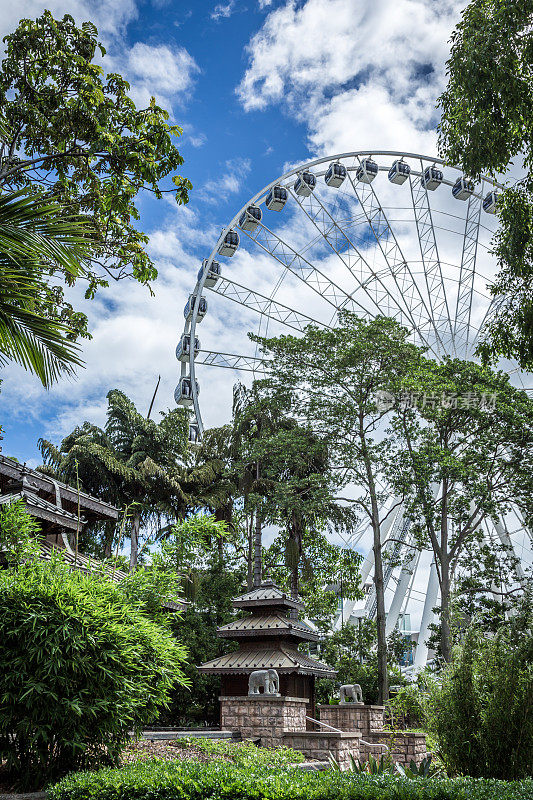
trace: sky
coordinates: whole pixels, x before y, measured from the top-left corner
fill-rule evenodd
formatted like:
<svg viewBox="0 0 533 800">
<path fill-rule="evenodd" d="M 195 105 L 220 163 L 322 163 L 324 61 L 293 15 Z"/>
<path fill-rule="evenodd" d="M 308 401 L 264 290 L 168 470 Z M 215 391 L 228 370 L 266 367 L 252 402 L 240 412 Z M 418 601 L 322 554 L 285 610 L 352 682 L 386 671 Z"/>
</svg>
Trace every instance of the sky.
<svg viewBox="0 0 533 800">
<path fill-rule="evenodd" d="M 173 353 L 182 328 L 182 310 L 202 259 L 208 256 L 221 229 L 250 196 L 290 166 L 323 155 L 366 148 L 436 153 L 436 99 L 444 87 L 444 67 L 450 34 L 460 14 L 462 2 L 420 0 L 310 0 L 304 2 L 184 0 L 53 0 L 45 4 L 34 0 L 0 1 L 0 35 L 12 32 L 21 17 L 35 18 L 47 7 L 57 17 L 69 12 L 79 24 L 88 19 L 95 23 L 108 52 L 101 65 L 108 71 L 120 71 L 130 81 L 132 97 L 142 105 L 153 95 L 185 131 L 178 144 L 185 160 L 182 171 L 193 183 L 190 203 L 185 208 L 144 196 L 140 201 L 140 227 L 150 235 L 149 250 L 160 272 L 153 295 L 137 284 L 125 281 L 101 292 L 95 301 L 75 300 L 88 315 L 93 339 L 83 345 L 86 368 L 46 393 L 36 379 L 14 365 L 4 369 L 0 399 L 4 432 L 3 452 L 34 465 L 40 462 L 36 441 L 41 437 L 57 441 L 83 420 L 104 424 L 107 391 L 117 387 L 133 398 L 140 410 L 146 412 L 159 374 L 162 378 L 155 405 L 156 412 L 172 407 L 178 369 Z M 207 425 L 221 424 L 228 418 L 232 384 L 238 375 L 213 368 L 205 371 L 201 386 L 203 415 Z M 206 320 L 207 335 L 228 337 L 217 349 L 242 353 L 247 331 L 235 309 L 218 312 L 218 327 Z"/>
</svg>

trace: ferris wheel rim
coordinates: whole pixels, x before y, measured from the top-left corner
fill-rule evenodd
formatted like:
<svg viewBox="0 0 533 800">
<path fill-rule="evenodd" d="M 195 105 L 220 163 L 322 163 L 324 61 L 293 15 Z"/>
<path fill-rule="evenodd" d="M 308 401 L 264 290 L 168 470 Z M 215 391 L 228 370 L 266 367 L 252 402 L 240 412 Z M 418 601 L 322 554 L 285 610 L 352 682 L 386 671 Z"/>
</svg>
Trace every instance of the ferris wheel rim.
<svg viewBox="0 0 533 800">
<path fill-rule="evenodd" d="M 184 334 L 188 334 L 192 343 L 195 339 L 200 301 L 209 270 L 227 233 L 235 226 L 243 213 L 251 205 L 264 202 L 267 194 L 274 186 L 285 183 L 302 172 L 324 164 L 354 158 L 388 156 L 419 161 L 422 167 L 424 162 L 428 162 L 432 165 L 438 164 L 464 174 L 460 167 L 450 164 L 440 157 L 394 150 L 365 149 L 357 151 L 349 151 L 344 153 L 325 156 L 307 161 L 292 168 L 266 185 L 245 203 L 222 230 L 209 256 L 205 261 L 203 269 L 193 291 L 194 300 L 189 318 L 185 321 Z M 188 362 L 181 362 L 180 378 L 187 377 L 186 370 L 188 366 L 195 421 L 200 435 L 204 432 L 204 428 L 199 401 L 196 378 L 194 345 L 189 350 L 189 357 Z M 479 176 L 483 184 L 488 183 L 495 187 L 503 189 L 505 185 L 490 176 L 484 174 Z M 326 171 L 314 173 L 317 177 L 321 177 Z M 443 183 L 452 185 L 450 181 L 443 179 Z M 354 171 L 354 166 L 346 170 Z"/>
</svg>

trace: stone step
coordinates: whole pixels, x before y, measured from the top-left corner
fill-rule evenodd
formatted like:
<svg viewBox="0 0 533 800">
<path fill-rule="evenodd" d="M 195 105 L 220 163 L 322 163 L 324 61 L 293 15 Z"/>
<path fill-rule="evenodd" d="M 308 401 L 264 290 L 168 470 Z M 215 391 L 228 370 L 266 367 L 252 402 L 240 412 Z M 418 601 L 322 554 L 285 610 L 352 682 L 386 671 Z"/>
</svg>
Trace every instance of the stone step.
<svg viewBox="0 0 533 800">
<path fill-rule="evenodd" d="M 143 739 L 154 741 L 173 740 L 179 738 L 196 738 L 239 741 L 241 737 L 238 733 L 230 731 L 222 731 L 199 729 L 169 729 L 164 729 L 144 730 L 142 736 Z"/>
</svg>

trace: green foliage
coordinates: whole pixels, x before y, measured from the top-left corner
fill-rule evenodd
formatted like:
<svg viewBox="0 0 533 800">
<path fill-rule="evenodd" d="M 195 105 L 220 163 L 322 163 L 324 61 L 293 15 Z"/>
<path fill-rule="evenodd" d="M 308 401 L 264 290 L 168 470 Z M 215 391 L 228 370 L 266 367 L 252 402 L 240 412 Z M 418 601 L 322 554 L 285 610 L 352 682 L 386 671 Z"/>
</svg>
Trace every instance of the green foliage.
<svg viewBox="0 0 533 800">
<path fill-rule="evenodd" d="M 448 358 L 439 363 L 424 358 L 401 382 L 396 406 L 391 421 L 391 429 L 397 437 L 396 458 L 390 469 L 389 483 L 404 500 L 418 544 L 433 549 L 441 592 L 441 625 L 440 646 L 443 658 L 448 662 L 451 648 L 450 616 L 451 582 L 459 561 L 469 549 L 477 565 L 482 561 L 479 551 L 484 539 L 479 534 L 483 522 L 503 517 L 514 501 L 527 520 L 533 513 L 533 403 L 526 393 L 513 387 L 505 373 L 493 371 L 471 362 Z M 478 578 L 484 591 L 489 591 L 495 572 L 482 575 L 478 569 Z M 401 391 L 419 398 L 429 398 L 429 402 L 411 405 L 402 401 Z"/>
<path fill-rule="evenodd" d="M 17 565 L 35 556 L 38 552 L 36 537 L 40 531 L 40 527 L 36 519 L 28 514 L 25 509 L 24 500 L 21 498 L 0 507 L 0 550 L 9 565 Z"/>
<path fill-rule="evenodd" d="M 342 579 L 343 597 L 357 599 L 362 597 L 359 568 L 362 559 L 360 554 L 331 543 L 323 531 L 311 529 L 306 530 L 297 562 L 299 595 L 304 604 L 304 615 L 309 618 L 321 629 L 329 634 L 332 623 L 337 615 L 338 601 L 337 591 Z M 263 553 L 264 570 L 280 587 L 290 591 L 292 570 L 287 565 L 286 553 L 287 535 L 283 530 Z M 327 642 L 331 641 L 328 634 Z"/>
<path fill-rule="evenodd" d="M 504 800 L 530 800 L 533 790 L 533 782 L 529 780 L 518 782 L 489 781 L 468 779 L 446 780 L 417 778 L 411 779 L 386 775 L 355 775 L 330 770 L 323 772 L 304 772 L 294 768 L 250 765 L 242 767 L 217 761 L 209 764 L 194 762 L 153 762 L 136 763 L 120 770 L 106 769 L 91 773 L 87 772 L 67 777 L 49 790 L 50 800 L 177 800 L 275 800 L 403 800 Z"/>
<path fill-rule="evenodd" d="M 0 624 L 3 632 L 0 642 L 0 757 L 15 780 L 24 788 L 31 788 L 73 769 L 105 762 L 115 764 L 131 730 L 138 732 L 157 715 L 158 709 L 167 702 L 173 684 L 185 681 L 181 668 L 186 653 L 167 630 L 149 621 L 125 600 L 123 592 L 114 584 L 69 570 L 58 556 L 50 565 L 37 561 L 0 572 Z"/>
<path fill-rule="evenodd" d="M 188 420 L 184 409 L 176 408 L 162 414 L 159 422 L 144 417 L 125 394 L 117 390 L 112 390 L 107 394 L 108 403 L 107 418 L 104 430 L 87 422 L 76 428 L 63 439 L 59 448 L 45 440 L 38 440 L 44 462 L 43 471 L 75 486 L 78 474 L 83 490 L 127 510 L 135 540 L 140 523 L 154 522 L 157 534 L 164 517 L 172 522 L 191 504 L 191 498 L 184 493 L 182 486 L 182 466 L 187 450 Z M 112 541 L 114 526 L 103 531 L 104 546 L 97 549 L 96 555 L 111 557 L 113 544 L 118 551 L 121 543 Z M 87 551 L 89 543 L 80 539 L 80 549 Z"/>
<path fill-rule="evenodd" d="M 200 753 L 228 760 L 233 764 L 240 767 L 257 766 L 281 767 L 303 762 L 305 757 L 299 752 L 286 747 L 270 748 L 258 747 L 251 742 L 230 742 L 223 740 L 218 740 L 186 737 L 177 739 L 175 743 L 178 747 L 193 748 Z"/>
<path fill-rule="evenodd" d="M 531 32 L 532 0 L 472 0 L 466 8 L 452 38 L 451 56 L 447 64 L 449 78 L 448 87 L 440 99 L 442 114 L 439 143 L 441 152 L 449 162 L 460 165 L 467 175 L 477 178 L 483 173 L 495 174 L 505 171 L 517 156 L 523 159 L 526 175 L 521 184 L 504 190 L 498 202 L 499 229 L 494 241 L 494 250 L 500 270 L 490 290 L 498 302 L 498 313 L 489 321 L 487 334 L 478 351 L 487 361 L 500 356 L 516 358 L 524 369 L 533 365 L 533 179 L 533 144 L 531 122 L 533 114 L 533 37 Z"/>
<path fill-rule="evenodd" d="M 168 113 L 156 105 L 153 97 L 146 108 L 138 110 L 128 94 L 129 84 L 117 72 L 107 75 L 95 60 L 105 58 L 105 50 L 98 40 L 98 31 L 92 23 L 84 23 L 79 29 L 70 14 L 56 21 L 48 10 L 36 20 L 23 19 L 14 33 L 5 37 L 6 51 L 0 76 L 0 110 L 6 122 L 7 132 L 4 136 L 0 180 L 5 185 L 27 185 L 55 193 L 63 204 L 90 217 L 97 232 L 94 244 L 95 267 L 99 261 L 117 278 L 129 273 L 142 282 L 154 279 L 156 271 L 144 249 L 148 238 L 133 224 L 140 217 L 134 199 L 143 188 L 162 198 L 161 181 L 184 162 L 173 140 L 183 133 L 178 126 L 168 124 Z M 175 174 L 171 191 L 178 203 L 187 202 L 190 182 Z M 95 273 L 89 284 L 89 295 L 101 281 Z"/>
<path fill-rule="evenodd" d="M 533 609 L 530 595 L 526 596 L 518 612 L 490 639 L 474 626 L 469 629 L 462 643 L 456 650 L 454 660 L 443 675 L 442 687 L 434 686 L 426 705 L 427 723 L 437 739 L 440 755 L 448 769 L 455 773 L 494 778 L 519 778 L 531 775 L 533 768 Z"/>
<path fill-rule="evenodd" d="M 86 219 L 68 212 L 54 199 L 32 195 L 29 190 L 23 189 L 0 196 L 0 366 L 12 359 L 35 374 L 47 388 L 63 374 L 71 374 L 76 366 L 82 365 L 78 349 L 73 340 L 84 330 L 84 323 L 69 303 L 62 302 L 61 311 L 55 311 L 58 301 L 57 288 L 49 286 L 49 274 L 57 270 L 64 273 L 66 282 L 71 283 L 86 272 L 91 243 L 91 229 Z"/>
<path fill-rule="evenodd" d="M 0 192 L 24 191 L 12 196 L 18 204 L 25 203 L 25 211 L 38 211 L 32 260 L 28 265 L 10 264 L 11 274 L 4 274 L 6 299 L 16 306 L 9 332 L 5 319 L 1 329 L 1 352 L 34 370 L 45 385 L 81 363 L 73 342 L 79 336 L 88 336 L 86 316 L 66 302 L 63 289 L 80 279 L 86 283 L 85 298 L 92 298 L 99 286 L 108 286 L 108 279 L 131 277 L 145 284 L 157 278 L 157 271 L 146 251 L 148 237 L 138 228 L 139 212 L 136 198 L 145 191 L 160 199 L 164 192 L 172 194 L 178 204 L 188 202 L 189 181 L 174 172 L 184 162 L 174 142 L 183 130 L 167 122 L 169 113 L 157 106 L 152 96 L 146 108 L 138 109 L 129 95 L 129 85 L 120 74 L 106 74 L 97 62 L 106 56 L 95 26 L 87 21 L 78 28 L 70 14 L 57 21 L 48 10 L 36 20 L 22 19 L 16 30 L 5 38 L 5 55 L 0 73 Z M 56 238 L 55 249 L 51 256 L 53 240 L 46 250 L 46 238 L 39 226 Z M 1 204 L 10 203 L 9 193 Z M 9 234 L 0 228 L 0 236 Z"/>
<path fill-rule="evenodd" d="M 388 495 L 386 473 L 394 469 L 394 455 L 389 437 L 383 437 L 383 420 L 387 411 L 380 407 L 378 400 L 381 392 L 390 392 L 392 385 L 413 371 L 422 358 L 422 350 L 408 342 L 408 331 L 392 319 L 381 317 L 366 321 L 347 311 L 339 312 L 338 325 L 330 330 L 309 325 L 302 337 L 287 335 L 269 339 L 251 336 L 269 356 L 269 379 L 266 385 L 285 401 L 294 417 L 304 420 L 317 439 L 327 443 L 328 453 L 339 477 L 337 487 L 350 486 L 352 497 L 343 499 L 357 516 L 367 520 L 372 530 L 375 559 L 374 582 L 377 604 L 376 621 L 381 700 L 385 700 L 388 692 L 386 663 L 385 612 L 380 508 Z"/>
<path fill-rule="evenodd" d="M 435 689 L 435 677 L 429 671 L 423 671 L 418 673 L 416 681 L 405 685 L 400 685 L 396 691 L 389 697 L 387 708 L 390 714 L 393 728 L 409 729 L 426 727 L 426 700 L 429 693 Z"/>
</svg>

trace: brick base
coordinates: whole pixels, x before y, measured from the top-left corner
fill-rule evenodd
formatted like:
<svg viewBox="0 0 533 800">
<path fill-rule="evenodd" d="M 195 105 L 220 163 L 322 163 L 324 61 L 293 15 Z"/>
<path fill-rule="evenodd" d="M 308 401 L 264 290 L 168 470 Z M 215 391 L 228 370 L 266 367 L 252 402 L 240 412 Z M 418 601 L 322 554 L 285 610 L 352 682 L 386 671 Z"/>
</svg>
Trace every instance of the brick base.
<svg viewBox="0 0 533 800">
<path fill-rule="evenodd" d="M 384 706 L 349 703 L 332 705 L 326 704 L 317 705 L 320 721 L 339 729 L 343 731 L 360 731 L 364 739 L 373 732 L 382 730 L 384 723 Z"/>
<path fill-rule="evenodd" d="M 271 747 L 282 746 L 284 733 L 306 731 L 306 712 L 307 702 L 305 698 L 298 698 L 257 695 L 252 696 L 220 697 L 221 707 L 221 726 L 223 730 L 239 731 L 243 739 L 252 738 L 260 738 L 262 746 Z"/>
<path fill-rule="evenodd" d="M 369 748 L 362 744 L 360 745 L 361 751 L 361 761 L 367 760 L 370 753 L 377 759 L 382 753 L 389 755 L 393 762 L 397 762 L 404 767 L 409 765 L 412 760 L 418 765 L 428 754 L 426 740 L 426 736 L 421 733 L 406 732 L 402 731 L 392 732 L 381 731 L 372 733 L 362 738 L 372 744 L 383 743 L 390 749 L 386 751 L 382 748 L 375 747 Z"/>
<path fill-rule="evenodd" d="M 283 736 L 283 745 L 302 753 L 310 760 L 327 761 L 329 754 L 333 756 L 344 771 L 349 765 L 349 757 L 350 753 L 357 761 L 360 757 L 359 742 L 361 736 L 360 732 L 340 733 L 325 731 L 307 732 L 302 731 L 293 733 L 286 732 Z"/>
</svg>

